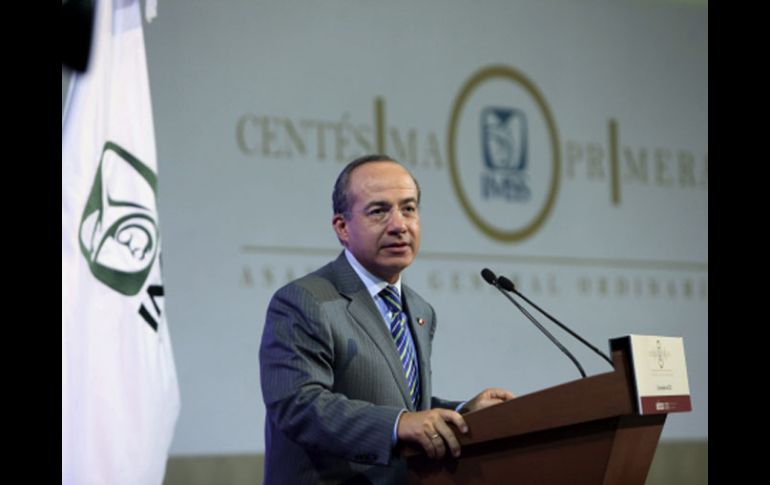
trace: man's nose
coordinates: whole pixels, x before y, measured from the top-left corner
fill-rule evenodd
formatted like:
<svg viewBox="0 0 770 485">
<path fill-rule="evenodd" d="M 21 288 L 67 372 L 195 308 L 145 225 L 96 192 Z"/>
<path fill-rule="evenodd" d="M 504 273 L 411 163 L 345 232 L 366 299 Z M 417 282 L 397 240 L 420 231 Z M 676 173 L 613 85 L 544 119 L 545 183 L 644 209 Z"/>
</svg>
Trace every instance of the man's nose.
<svg viewBox="0 0 770 485">
<path fill-rule="evenodd" d="M 399 209 L 395 209 L 395 210 L 391 212 L 388 222 L 388 232 L 392 232 L 399 233 L 406 231 L 406 218 Z"/>
</svg>

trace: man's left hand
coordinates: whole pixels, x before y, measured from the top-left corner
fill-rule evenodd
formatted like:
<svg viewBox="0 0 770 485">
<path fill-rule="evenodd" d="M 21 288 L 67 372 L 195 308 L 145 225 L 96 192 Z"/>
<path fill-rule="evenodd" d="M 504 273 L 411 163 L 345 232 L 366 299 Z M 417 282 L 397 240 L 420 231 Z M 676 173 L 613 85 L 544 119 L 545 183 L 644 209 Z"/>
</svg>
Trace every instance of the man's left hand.
<svg viewBox="0 0 770 485">
<path fill-rule="evenodd" d="M 466 403 L 460 411 L 462 413 L 471 412 L 514 399 L 515 397 L 510 391 L 500 388 L 488 388 L 483 391 Z"/>
</svg>

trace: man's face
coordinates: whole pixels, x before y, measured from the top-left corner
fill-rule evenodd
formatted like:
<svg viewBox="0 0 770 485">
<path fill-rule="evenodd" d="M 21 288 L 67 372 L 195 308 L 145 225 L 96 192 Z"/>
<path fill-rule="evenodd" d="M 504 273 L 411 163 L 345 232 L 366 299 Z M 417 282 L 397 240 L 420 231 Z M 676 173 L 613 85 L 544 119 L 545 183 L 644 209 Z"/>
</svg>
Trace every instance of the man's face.
<svg viewBox="0 0 770 485">
<path fill-rule="evenodd" d="M 411 264 L 419 248 L 420 240 L 420 230 L 418 206 L 418 192 L 415 183 L 409 173 L 396 162 L 370 162 L 358 167 L 351 172 L 347 191 L 350 208 L 350 218 L 346 219 L 340 214 L 335 215 L 332 222 L 336 233 L 341 242 L 367 270 L 391 283 L 396 281 L 401 271 Z"/>
</svg>

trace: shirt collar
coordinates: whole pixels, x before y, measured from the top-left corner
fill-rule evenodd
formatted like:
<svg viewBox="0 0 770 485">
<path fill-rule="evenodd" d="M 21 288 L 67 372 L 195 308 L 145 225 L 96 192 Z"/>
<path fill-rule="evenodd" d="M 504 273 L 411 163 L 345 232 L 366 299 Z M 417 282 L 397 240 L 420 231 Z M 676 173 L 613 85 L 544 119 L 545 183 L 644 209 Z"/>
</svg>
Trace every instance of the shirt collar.
<svg viewBox="0 0 770 485">
<path fill-rule="evenodd" d="M 345 248 L 344 252 L 347 260 L 361 280 L 372 298 L 378 297 L 379 293 L 390 283 L 372 274 L 358 262 L 354 255 L 346 248 Z M 396 287 L 401 296 L 401 279 L 400 275 L 398 279 L 395 283 L 391 284 Z"/>
</svg>

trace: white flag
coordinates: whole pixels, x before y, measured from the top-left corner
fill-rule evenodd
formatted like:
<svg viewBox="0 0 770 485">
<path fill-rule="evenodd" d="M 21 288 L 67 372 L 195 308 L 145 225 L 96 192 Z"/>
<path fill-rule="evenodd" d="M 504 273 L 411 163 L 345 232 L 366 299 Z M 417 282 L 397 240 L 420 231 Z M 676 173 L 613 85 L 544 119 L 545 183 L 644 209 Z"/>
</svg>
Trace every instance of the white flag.
<svg viewBox="0 0 770 485">
<path fill-rule="evenodd" d="M 73 76 L 62 123 L 62 484 L 99 484 L 118 485 L 159 484 L 163 481 L 168 453 L 179 411 L 179 393 L 169 333 L 165 317 L 157 202 L 157 162 L 141 15 L 138 0 L 97 1 L 91 56 L 86 74 Z"/>
</svg>

